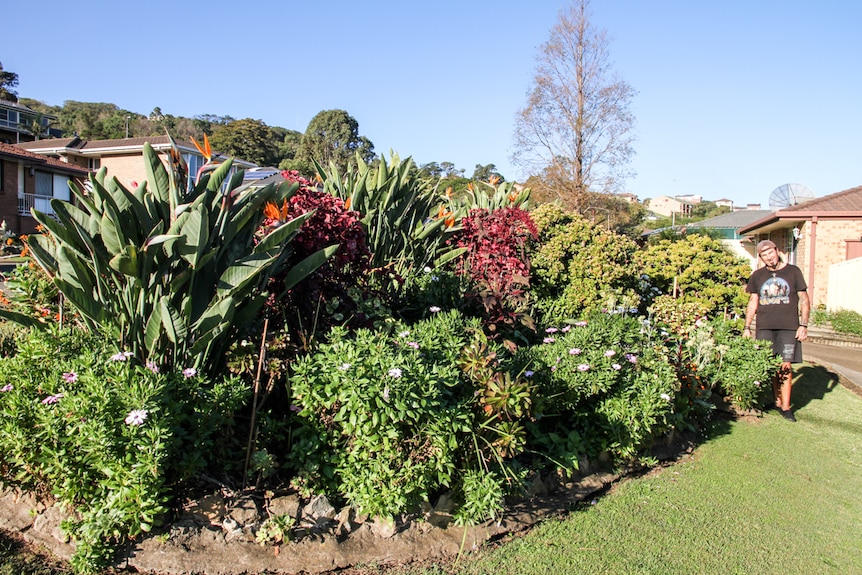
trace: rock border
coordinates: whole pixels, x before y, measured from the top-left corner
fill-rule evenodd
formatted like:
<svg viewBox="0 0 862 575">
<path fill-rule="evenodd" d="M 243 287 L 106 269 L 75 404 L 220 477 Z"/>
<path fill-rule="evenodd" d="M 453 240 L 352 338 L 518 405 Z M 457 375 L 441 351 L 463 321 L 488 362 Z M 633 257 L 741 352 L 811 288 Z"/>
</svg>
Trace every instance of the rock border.
<svg viewBox="0 0 862 575">
<path fill-rule="evenodd" d="M 137 572 L 164 575 L 239 575 L 264 572 L 283 575 L 318 574 L 364 565 L 402 565 L 423 561 L 445 560 L 476 549 L 490 541 L 525 530 L 542 521 L 565 513 L 578 503 L 606 489 L 625 476 L 650 469 L 642 466 L 616 472 L 597 470 L 570 483 L 560 483 L 555 477 L 535 478 L 530 487 L 527 498 L 510 503 L 499 520 L 468 527 L 454 525 L 451 513 L 454 506 L 445 494 L 431 507 L 402 522 L 358 515 L 349 506 L 337 511 L 322 495 L 303 502 L 296 494 L 281 495 L 230 491 L 224 487 L 183 505 L 173 523 L 130 544 L 119 552 L 113 567 Z M 29 493 L 6 489 L 0 491 L 0 529 L 18 533 L 29 543 L 42 547 L 58 558 L 68 561 L 75 547 L 66 540 L 59 524 L 69 515 L 60 505 L 44 501 Z M 261 544 L 256 541 L 256 534 L 266 518 L 287 514 L 295 520 L 294 526 L 302 535 L 296 540 Z M 667 462 L 693 451 L 695 444 L 692 438 L 680 439 L 671 434 L 662 446 L 652 450 L 657 460 Z"/>
</svg>

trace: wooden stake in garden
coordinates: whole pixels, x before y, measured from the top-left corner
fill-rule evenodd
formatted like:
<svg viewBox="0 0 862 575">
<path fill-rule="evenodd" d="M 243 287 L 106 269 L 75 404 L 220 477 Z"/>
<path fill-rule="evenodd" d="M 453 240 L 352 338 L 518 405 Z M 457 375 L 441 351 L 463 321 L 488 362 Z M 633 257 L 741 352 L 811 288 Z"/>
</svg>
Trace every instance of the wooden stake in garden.
<svg viewBox="0 0 862 575">
<path fill-rule="evenodd" d="M 268 328 L 268 317 L 264 322 L 258 363 L 254 383 L 253 400 L 250 427 L 243 473 L 243 487 L 247 487 L 247 477 L 251 454 L 253 448 L 255 431 L 257 405 L 259 394 L 259 388 L 261 373 L 265 355 L 267 330 Z"/>
</svg>

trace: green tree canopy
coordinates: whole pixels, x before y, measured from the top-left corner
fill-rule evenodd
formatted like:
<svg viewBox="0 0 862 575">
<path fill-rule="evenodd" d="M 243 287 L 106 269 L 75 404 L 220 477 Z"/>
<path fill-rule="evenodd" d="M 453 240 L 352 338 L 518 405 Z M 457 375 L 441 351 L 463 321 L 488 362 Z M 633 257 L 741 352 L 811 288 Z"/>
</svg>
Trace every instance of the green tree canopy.
<svg viewBox="0 0 862 575">
<path fill-rule="evenodd" d="M 278 152 L 280 143 L 275 132 L 261 120 L 248 119 L 238 120 L 214 128 L 210 141 L 214 149 L 225 155 L 249 161 L 261 166 L 267 166 L 276 164 L 278 159 Z"/>
<path fill-rule="evenodd" d="M 486 165 L 476 164 L 472 178 L 474 180 L 487 182 L 495 175 L 499 182 L 505 181 L 505 179 L 498 171 L 495 164 L 488 164 Z"/>
<path fill-rule="evenodd" d="M 17 92 L 12 89 L 17 86 L 19 82 L 17 73 L 9 72 L 4 70 L 2 62 L 0 62 L 0 100 L 17 101 Z"/>
<path fill-rule="evenodd" d="M 352 163 L 357 152 L 364 161 L 370 164 L 374 158 L 374 147 L 371 141 L 358 133 L 359 123 L 344 110 L 326 110 L 319 113 L 311 120 L 302 138 L 296 159 L 310 164 L 313 160 L 328 168 L 331 161 L 343 172 L 347 171 L 347 166 Z"/>
</svg>

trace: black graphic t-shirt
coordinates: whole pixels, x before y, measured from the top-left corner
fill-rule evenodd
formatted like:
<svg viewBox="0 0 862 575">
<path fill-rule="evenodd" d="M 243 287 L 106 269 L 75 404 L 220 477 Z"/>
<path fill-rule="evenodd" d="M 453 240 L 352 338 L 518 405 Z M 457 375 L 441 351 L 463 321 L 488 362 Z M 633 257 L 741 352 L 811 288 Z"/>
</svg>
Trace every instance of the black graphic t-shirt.
<svg viewBox="0 0 862 575">
<path fill-rule="evenodd" d="M 798 292 L 807 290 L 807 286 L 801 271 L 796 265 L 788 264 L 782 268 L 773 272 L 764 267 L 757 270 L 751 275 L 746 288 L 747 293 L 756 293 L 760 297 L 756 316 L 757 329 L 780 329 L 795 330 L 799 327 Z"/>
</svg>

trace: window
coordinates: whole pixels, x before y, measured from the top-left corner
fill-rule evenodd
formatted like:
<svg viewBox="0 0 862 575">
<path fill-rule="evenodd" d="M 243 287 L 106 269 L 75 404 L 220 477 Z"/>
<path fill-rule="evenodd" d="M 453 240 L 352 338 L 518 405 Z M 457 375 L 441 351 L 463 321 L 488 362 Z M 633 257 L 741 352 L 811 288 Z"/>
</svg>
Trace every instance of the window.
<svg viewBox="0 0 862 575">
<path fill-rule="evenodd" d="M 2 109 L 0 109 L 0 125 L 1 125 L 13 128 L 17 128 L 19 124 L 19 114 L 17 111 Z"/>
<path fill-rule="evenodd" d="M 46 197 L 53 197 L 53 178 L 52 174 L 46 172 L 36 171 L 35 176 L 36 179 L 35 184 L 35 195 Z"/>
<path fill-rule="evenodd" d="M 88 166 L 87 164 L 88 169 L 94 171 L 98 171 L 101 167 L 101 158 L 88 158 Z"/>
<path fill-rule="evenodd" d="M 198 170 L 205 164 L 203 157 L 193 154 L 184 154 L 184 159 L 187 164 L 189 173 L 188 174 L 189 180 L 186 184 L 190 187 L 194 185 Z"/>
</svg>

